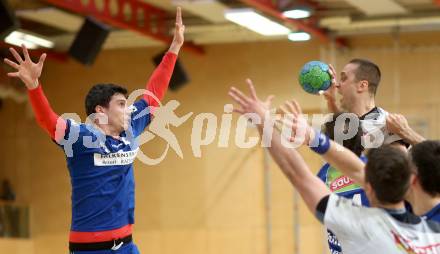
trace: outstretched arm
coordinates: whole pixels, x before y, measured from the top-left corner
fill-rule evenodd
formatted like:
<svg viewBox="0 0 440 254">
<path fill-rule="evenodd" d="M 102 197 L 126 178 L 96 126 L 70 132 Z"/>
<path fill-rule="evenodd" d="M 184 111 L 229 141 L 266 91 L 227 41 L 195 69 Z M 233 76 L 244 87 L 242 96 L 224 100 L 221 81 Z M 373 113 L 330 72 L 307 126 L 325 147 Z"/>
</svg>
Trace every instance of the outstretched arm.
<svg viewBox="0 0 440 254">
<path fill-rule="evenodd" d="M 412 145 L 422 142 L 427 139 L 422 136 L 413 130 L 409 125 L 407 120 L 403 115 L 397 114 L 389 114 L 386 121 L 387 127 L 389 131 L 398 135 L 405 141 Z"/>
<path fill-rule="evenodd" d="M 314 151 L 319 154 L 330 164 L 334 166 L 344 174 L 349 177 L 362 186 L 364 185 L 365 174 L 364 169 L 365 164 L 358 156 L 348 149 L 330 139 L 325 135 L 317 131 L 313 130 L 311 126 L 306 121 L 302 119 L 302 115 L 300 105 L 295 101 L 290 102 L 286 102 L 283 108 L 284 113 L 291 115 L 290 119 L 286 119 L 284 123 L 292 128 L 292 133 L 297 133 L 300 129 L 305 130 L 304 133 L 307 133 L 306 137 L 311 137 L 305 140 L 304 144 L 308 144 L 312 149 Z M 291 141 L 295 140 L 296 136 L 292 134 Z"/>
<path fill-rule="evenodd" d="M 281 142 L 282 137 L 278 131 L 274 130 L 272 133 L 270 146 L 268 148 L 271 155 L 282 171 L 293 185 L 298 191 L 304 200 L 311 212 L 315 213 L 318 203 L 326 196 L 330 194 L 330 192 L 324 183 L 311 172 L 300 154 L 296 150 L 285 147 Z M 241 114 L 251 113 L 255 113 L 263 120 L 257 126 L 261 135 L 266 135 L 264 126 L 265 118 L 270 117 L 269 110 L 271 99 L 273 97 L 268 97 L 265 102 L 261 101 L 257 96 L 253 85 L 251 81 L 247 80 L 250 91 L 250 96 L 245 95 L 239 90 L 234 87 L 231 87 L 229 94 L 235 102 L 239 104 L 239 108 L 233 110 Z"/>
<path fill-rule="evenodd" d="M 330 146 L 327 152 L 321 155 L 329 164 L 334 166 L 344 174 L 352 179 L 364 188 L 365 182 L 365 164 L 358 156 L 348 149 L 337 143 L 332 140 L 329 140 Z M 318 135 L 323 135 L 322 133 Z"/>
<path fill-rule="evenodd" d="M 167 53 L 166 53 L 158 67 L 154 71 L 147 84 L 147 90 L 156 97 L 155 99 L 151 94 L 147 93 L 144 96 L 144 98 L 147 102 L 149 106 L 157 107 L 159 103 L 158 103 L 157 99 L 160 101 L 162 100 L 168 87 L 174 68 L 179 52 L 184 42 L 184 35 L 185 27 L 183 24 L 181 12 L 181 8 L 179 6 L 177 9 L 174 36 L 173 40 L 169 49 Z"/>
<path fill-rule="evenodd" d="M 12 61 L 9 59 L 5 58 L 4 62 L 16 70 L 16 72 L 7 73 L 9 77 L 18 78 L 24 83 L 28 90 L 28 95 L 38 124 L 49 134 L 51 138 L 57 141 L 63 138 L 66 127 L 66 122 L 57 115 L 52 109 L 46 97 L 38 80 L 41 75 L 42 70 L 46 56 L 46 54 L 42 54 L 38 62 L 34 63 L 30 58 L 27 48 L 23 44 L 22 46 L 24 61 L 14 48 L 10 48 L 10 51 L 14 57 L 16 62 Z M 58 119 L 60 120 L 60 126 L 62 130 L 56 133 L 56 128 Z M 59 132 L 58 136 L 55 134 Z"/>
</svg>

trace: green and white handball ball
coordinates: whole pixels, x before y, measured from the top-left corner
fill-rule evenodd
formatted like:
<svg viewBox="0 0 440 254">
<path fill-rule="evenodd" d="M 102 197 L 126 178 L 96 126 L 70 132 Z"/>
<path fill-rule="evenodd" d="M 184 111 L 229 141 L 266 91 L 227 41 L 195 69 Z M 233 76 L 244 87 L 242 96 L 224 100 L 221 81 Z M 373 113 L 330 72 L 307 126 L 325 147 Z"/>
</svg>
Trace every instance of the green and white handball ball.
<svg viewBox="0 0 440 254">
<path fill-rule="evenodd" d="M 299 75 L 299 82 L 303 89 L 307 92 L 313 94 L 317 94 L 328 89 L 331 85 L 331 76 L 329 72 L 329 67 L 327 64 L 320 61 L 312 61 L 305 64 L 302 69 Z"/>
</svg>

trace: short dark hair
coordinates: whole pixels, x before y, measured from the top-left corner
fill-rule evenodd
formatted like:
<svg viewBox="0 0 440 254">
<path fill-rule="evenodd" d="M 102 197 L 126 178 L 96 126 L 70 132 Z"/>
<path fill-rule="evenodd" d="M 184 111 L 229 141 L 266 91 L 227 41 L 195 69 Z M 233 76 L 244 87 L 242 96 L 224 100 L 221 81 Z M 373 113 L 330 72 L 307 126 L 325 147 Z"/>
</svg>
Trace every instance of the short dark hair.
<svg viewBox="0 0 440 254">
<path fill-rule="evenodd" d="M 113 84 L 95 84 L 89 91 L 85 99 L 85 104 L 86 112 L 88 116 L 91 114 L 95 113 L 95 107 L 99 105 L 104 107 L 108 107 L 112 96 L 115 94 L 123 94 L 125 97 L 127 94 L 127 90 L 120 86 Z"/>
<path fill-rule="evenodd" d="M 416 167 L 417 173 L 422 189 L 432 196 L 436 196 L 440 194 L 440 141 L 425 141 L 418 144 L 414 145 L 410 151 L 412 162 Z"/>
<path fill-rule="evenodd" d="M 358 116 L 352 113 L 341 112 L 339 113 L 333 114 L 333 115 L 330 121 L 326 122 L 324 125 L 324 131 L 329 138 L 333 140 L 335 139 L 335 131 L 343 131 L 345 130 L 345 126 L 336 126 L 336 121 L 338 117 L 344 114 L 349 114 L 359 121 L 358 129 L 354 137 L 351 138 L 343 141 L 341 145 L 345 147 L 350 150 L 358 156 L 360 156 L 365 148 L 362 145 L 362 137 L 363 133 Z M 345 122 L 345 125 L 349 124 L 349 118 L 347 118 Z"/>
<path fill-rule="evenodd" d="M 378 66 L 374 63 L 368 60 L 364 59 L 352 59 L 349 63 L 355 64 L 359 65 L 355 72 L 355 77 L 357 81 L 365 80 L 368 81 L 369 85 L 369 90 L 370 94 L 375 95 L 379 85 L 381 78 L 381 72 Z"/>
<path fill-rule="evenodd" d="M 390 145 L 386 145 L 381 147 L 370 150 L 367 155 L 368 159 L 365 171 L 365 182 L 371 185 L 379 202 L 383 204 L 395 204 L 404 200 L 404 198 L 409 188 L 410 183 L 410 179 L 412 172 L 409 163 L 408 156 L 401 150 Z"/>
</svg>

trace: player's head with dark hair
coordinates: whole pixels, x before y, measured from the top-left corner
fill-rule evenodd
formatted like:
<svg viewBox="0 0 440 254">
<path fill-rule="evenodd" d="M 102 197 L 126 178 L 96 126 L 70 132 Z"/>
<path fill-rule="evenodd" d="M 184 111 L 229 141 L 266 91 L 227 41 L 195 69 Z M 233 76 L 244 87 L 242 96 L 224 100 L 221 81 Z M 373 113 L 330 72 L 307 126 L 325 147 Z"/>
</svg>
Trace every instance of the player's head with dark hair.
<svg viewBox="0 0 440 254">
<path fill-rule="evenodd" d="M 350 150 L 358 156 L 360 156 L 364 149 L 362 145 L 362 130 L 359 118 L 355 114 L 351 113 L 345 113 L 341 112 L 332 115 L 331 120 L 326 122 L 324 125 L 324 130 L 327 136 L 331 139 L 339 143 L 345 147 Z M 354 126 L 358 126 L 353 134 L 355 136 L 349 135 L 349 128 Z M 346 138 L 334 138 L 338 136 L 341 137 L 348 137 Z M 353 120 L 355 122 L 349 122 Z"/>
<path fill-rule="evenodd" d="M 95 84 L 89 91 L 85 99 L 85 104 L 86 112 L 88 116 L 95 113 L 105 114 L 108 118 L 108 125 L 120 131 L 128 127 L 127 116 L 127 109 L 126 100 L 127 90 L 120 86 L 113 84 Z"/>
<path fill-rule="evenodd" d="M 386 145 L 381 147 L 370 150 L 367 155 L 368 159 L 365 170 L 365 178 L 367 193 L 369 200 L 376 200 L 381 204 L 396 204 L 404 200 L 406 194 L 407 194 L 410 184 L 411 176 L 413 173 L 410 166 L 408 156 L 402 150 L 389 145 Z M 369 185 L 374 193 L 374 197 L 371 197 L 371 192 L 369 195 Z"/>
<path fill-rule="evenodd" d="M 381 79 L 381 72 L 378 66 L 374 63 L 368 60 L 364 59 L 352 59 L 349 63 L 358 65 L 356 70 L 355 71 L 355 77 L 357 81 L 361 81 L 363 80 L 368 81 L 368 85 L 369 91 L 372 95 L 375 95 Z"/>
<path fill-rule="evenodd" d="M 341 105 L 345 110 L 352 112 L 356 105 L 363 97 L 368 98 L 374 97 L 379 85 L 381 77 L 381 73 L 379 67 L 374 63 L 368 60 L 355 58 L 351 60 L 343 69 L 341 72 L 339 81 L 336 85 L 338 91 L 342 96 L 341 101 Z"/>
<path fill-rule="evenodd" d="M 423 190 L 431 196 L 435 197 L 440 195 L 440 141 L 436 141 L 428 140 L 415 145 L 410 151 L 411 160 L 416 169 L 416 175 L 418 179 L 420 185 Z"/>
<path fill-rule="evenodd" d="M 113 95 L 117 94 L 121 94 L 125 96 L 127 95 L 127 90 L 120 86 L 113 84 L 95 84 L 89 91 L 86 97 L 85 102 L 86 114 L 88 115 L 96 113 L 96 106 L 101 106 L 106 108 L 108 107 Z"/>
</svg>

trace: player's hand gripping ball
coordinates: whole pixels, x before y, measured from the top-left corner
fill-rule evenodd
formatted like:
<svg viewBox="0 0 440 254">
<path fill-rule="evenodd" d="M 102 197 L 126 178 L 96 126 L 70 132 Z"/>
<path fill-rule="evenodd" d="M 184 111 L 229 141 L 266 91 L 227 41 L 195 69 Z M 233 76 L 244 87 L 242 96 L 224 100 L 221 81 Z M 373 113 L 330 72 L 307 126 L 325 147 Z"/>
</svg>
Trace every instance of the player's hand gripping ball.
<svg viewBox="0 0 440 254">
<path fill-rule="evenodd" d="M 329 66 L 325 63 L 318 61 L 312 61 L 305 64 L 302 69 L 299 75 L 299 82 L 303 89 L 307 92 L 313 94 L 317 94 L 328 89 L 331 85 L 331 76 L 329 72 Z"/>
</svg>

